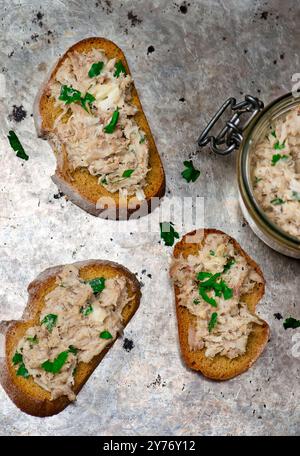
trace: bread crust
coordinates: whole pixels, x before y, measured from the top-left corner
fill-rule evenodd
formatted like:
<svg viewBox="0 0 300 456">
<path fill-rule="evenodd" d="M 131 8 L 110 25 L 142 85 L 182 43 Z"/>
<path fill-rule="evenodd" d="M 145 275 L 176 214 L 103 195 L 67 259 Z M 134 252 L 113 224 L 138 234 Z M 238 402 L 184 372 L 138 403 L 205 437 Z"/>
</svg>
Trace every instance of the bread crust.
<svg viewBox="0 0 300 456">
<path fill-rule="evenodd" d="M 137 92 L 134 83 L 132 87 L 132 104 L 137 107 L 138 111 L 134 118 L 141 129 L 145 131 L 149 144 L 149 171 L 146 178 L 147 183 L 143 190 L 145 195 L 145 200 L 140 201 L 135 197 L 128 197 L 122 201 L 119 197 L 119 192 L 113 193 L 106 190 L 98 181 L 97 176 L 92 176 L 85 167 L 75 170 L 71 170 L 68 164 L 67 154 L 64 146 L 59 147 L 50 139 L 54 121 L 61 109 L 54 107 L 54 101 L 50 94 L 50 87 L 59 68 L 67 57 L 68 53 L 73 51 L 86 52 L 93 48 L 103 49 L 108 57 L 121 60 L 128 74 L 131 74 L 125 56 L 119 47 L 111 41 L 101 37 L 91 37 L 83 40 L 71 46 L 58 61 L 39 91 L 34 104 L 34 116 L 37 133 L 39 137 L 48 140 L 56 156 L 57 162 L 56 170 L 52 180 L 65 195 L 70 200 L 79 207 L 92 215 L 110 219 L 127 219 L 136 216 L 146 215 L 157 206 L 158 202 L 151 204 L 151 199 L 161 199 L 165 193 L 165 175 L 163 166 Z M 97 201 L 102 197 L 111 199 L 111 203 L 116 209 L 108 212 L 107 207 L 97 207 Z"/>
<path fill-rule="evenodd" d="M 230 359 L 224 356 L 217 355 L 213 358 L 209 358 L 205 356 L 205 349 L 191 351 L 188 342 L 188 334 L 189 328 L 196 319 L 187 309 L 179 304 L 179 287 L 174 285 L 176 311 L 178 326 L 179 340 L 182 357 L 186 365 L 191 369 L 200 372 L 206 377 L 215 380 L 227 380 L 237 376 L 248 370 L 261 354 L 267 343 L 269 338 L 269 325 L 265 321 L 261 319 L 263 325 L 253 324 L 253 330 L 250 334 L 248 340 L 246 353 L 234 359 Z M 204 229 L 202 230 L 196 230 L 185 235 L 174 247 L 174 257 L 177 258 L 182 254 L 185 258 L 189 255 L 195 255 L 200 250 L 207 235 L 212 233 L 219 234 L 227 234 L 219 230 L 213 229 Z M 262 283 L 256 285 L 255 289 L 250 293 L 242 295 L 241 298 L 247 305 L 250 312 L 254 314 L 257 305 L 263 296 L 265 291 L 265 280 L 262 271 L 256 262 L 244 251 L 236 240 L 229 236 L 229 237 L 235 248 L 247 261 L 262 278 Z M 187 243 L 186 240 L 188 236 L 192 236 L 198 233 L 204 234 L 201 242 Z"/>
<path fill-rule="evenodd" d="M 39 316 L 44 304 L 44 298 L 55 286 L 55 278 L 65 265 L 60 265 L 48 269 L 43 272 L 33 281 L 29 284 L 28 289 L 29 298 L 21 320 L 6 321 L 0 322 L 0 333 L 5 335 L 5 356 L 0 361 L 0 381 L 4 389 L 17 407 L 27 414 L 39 417 L 51 416 L 60 412 L 72 402 L 67 397 L 63 396 L 51 401 L 49 393 L 34 382 L 32 378 L 25 379 L 16 375 L 16 371 L 11 361 L 18 342 L 23 336 L 26 330 L 39 322 Z M 140 285 L 135 275 L 123 266 L 113 262 L 104 260 L 89 260 L 72 264 L 80 269 L 80 276 L 85 279 L 91 279 L 101 275 L 108 278 L 121 274 L 127 278 L 129 296 L 133 296 L 133 300 L 125 306 L 122 313 L 125 327 L 135 313 L 139 305 L 141 296 Z M 74 377 L 75 381 L 73 389 L 77 395 L 115 341 L 112 341 L 100 354 L 96 356 L 88 363 L 79 363 Z"/>
</svg>

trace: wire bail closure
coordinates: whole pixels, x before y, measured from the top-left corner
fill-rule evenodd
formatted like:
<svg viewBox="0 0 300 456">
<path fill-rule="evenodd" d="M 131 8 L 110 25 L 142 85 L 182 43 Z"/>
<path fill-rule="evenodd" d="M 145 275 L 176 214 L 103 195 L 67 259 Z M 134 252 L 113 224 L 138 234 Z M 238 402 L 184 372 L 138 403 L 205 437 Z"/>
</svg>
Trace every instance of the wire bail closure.
<svg viewBox="0 0 300 456">
<path fill-rule="evenodd" d="M 246 95 L 245 100 L 237 103 L 235 98 L 232 97 L 227 99 L 221 107 L 212 118 L 199 137 L 198 144 L 200 147 L 204 147 L 209 143 L 212 151 L 220 155 L 226 155 L 237 149 L 243 140 L 243 136 L 242 134 L 256 114 L 264 108 L 264 103 L 257 98 L 250 95 Z M 226 124 L 216 136 L 210 135 L 208 134 L 229 106 L 234 113 L 230 120 L 227 121 Z M 240 124 L 242 114 L 251 114 L 246 121 L 241 125 Z"/>
</svg>

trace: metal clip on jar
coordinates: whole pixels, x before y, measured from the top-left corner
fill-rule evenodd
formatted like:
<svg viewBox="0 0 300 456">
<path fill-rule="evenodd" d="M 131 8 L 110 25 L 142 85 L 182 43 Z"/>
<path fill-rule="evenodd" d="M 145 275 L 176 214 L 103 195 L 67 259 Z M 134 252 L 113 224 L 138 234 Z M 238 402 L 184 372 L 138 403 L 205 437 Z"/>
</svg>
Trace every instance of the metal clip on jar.
<svg viewBox="0 0 300 456">
<path fill-rule="evenodd" d="M 255 198 L 251 176 L 251 159 L 256 146 L 261 138 L 268 132 L 275 120 L 285 115 L 291 110 L 300 105 L 300 100 L 289 93 L 271 102 L 266 108 L 258 98 L 246 95 L 244 101 L 237 103 L 235 98 L 229 98 L 215 114 L 198 139 L 199 146 L 203 147 L 209 144 L 212 151 L 220 155 L 226 155 L 238 148 L 237 167 L 237 174 L 240 206 L 245 218 L 256 235 L 271 248 L 285 255 L 296 258 L 300 258 L 300 239 L 285 232 L 268 217 Z M 229 107 L 234 113 L 217 135 L 209 135 L 212 129 Z"/>
</svg>

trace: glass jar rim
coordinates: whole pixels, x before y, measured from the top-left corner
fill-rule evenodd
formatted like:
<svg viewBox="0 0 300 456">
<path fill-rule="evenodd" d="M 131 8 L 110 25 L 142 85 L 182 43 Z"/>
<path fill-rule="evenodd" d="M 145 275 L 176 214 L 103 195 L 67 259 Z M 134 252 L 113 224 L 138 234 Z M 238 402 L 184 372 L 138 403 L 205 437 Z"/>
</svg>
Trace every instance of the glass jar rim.
<svg viewBox="0 0 300 456">
<path fill-rule="evenodd" d="M 300 94 L 297 98 L 290 92 L 277 98 L 271 102 L 259 113 L 252 120 L 246 130 L 239 150 L 238 165 L 239 187 L 245 203 L 257 223 L 270 235 L 275 238 L 281 243 L 300 250 L 300 240 L 284 231 L 277 225 L 270 220 L 258 203 L 253 193 L 249 179 L 249 174 L 248 170 L 249 164 L 248 158 L 251 147 L 251 142 L 260 125 L 271 110 L 280 106 L 287 102 L 287 106 L 289 106 L 289 101 L 300 105 Z"/>
</svg>

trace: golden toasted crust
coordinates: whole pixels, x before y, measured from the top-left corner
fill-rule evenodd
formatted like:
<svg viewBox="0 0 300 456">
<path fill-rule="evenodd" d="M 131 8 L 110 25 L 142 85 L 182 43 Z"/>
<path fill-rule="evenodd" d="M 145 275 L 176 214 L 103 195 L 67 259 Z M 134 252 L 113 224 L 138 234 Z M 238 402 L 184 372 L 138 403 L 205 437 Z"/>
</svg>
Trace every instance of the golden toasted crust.
<svg viewBox="0 0 300 456">
<path fill-rule="evenodd" d="M 213 358 L 206 357 L 204 353 L 205 349 L 191 351 L 188 342 L 188 334 L 189 328 L 194 322 L 196 318 L 184 307 L 179 304 L 179 288 L 175 285 L 174 287 L 180 346 L 183 359 L 187 366 L 192 369 L 200 372 L 205 376 L 211 379 L 218 380 L 226 380 L 234 377 L 246 371 L 256 360 L 263 350 L 268 340 L 269 334 L 269 325 L 262 319 L 263 325 L 253 324 L 253 330 L 249 336 L 248 340 L 246 353 L 234 359 L 230 359 L 224 356 L 217 355 Z M 201 248 L 207 235 L 212 233 L 225 234 L 221 231 L 213 229 L 205 229 L 191 232 L 185 235 L 174 247 L 174 257 L 177 258 L 182 255 L 185 259 L 188 255 L 196 255 Z M 247 305 L 250 312 L 255 313 L 256 306 L 264 294 L 265 288 L 265 281 L 261 269 L 240 246 L 235 239 L 230 238 L 236 251 L 246 259 L 248 263 L 262 277 L 262 283 L 258 284 L 251 293 L 244 294 L 241 298 Z M 201 233 L 202 241 L 192 242 L 186 243 L 187 237 L 197 234 Z"/>
<path fill-rule="evenodd" d="M 44 306 L 44 297 L 55 288 L 55 281 L 58 273 L 64 266 L 58 266 L 46 270 L 35 279 L 28 287 L 29 299 L 21 320 L 0 323 L 0 332 L 5 334 L 5 357 L 0 362 L 0 380 L 3 387 L 14 403 L 23 411 L 31 415 L 42 417 L 54 415 L 63 410 L 70 402 L 66 396 L 60 397 L 52 401 L 50 399 L 50 393 L 45 390 L 35 383 L 31 376 L 27 379 L 16 375 L 16 370 L 11 361 L 18 343 L 28 328 L 39 323 L 39 315 Z M 102 276 L 106 278 L 111 278 L 117 275 L 125 276 L 128 284 L 128 294 L 132 299 L 123 310 L 124 326 L 128 323 L 138 308 L 141 296 L 139 283 L 135 276 L 127 269 L 119 264 L 108 261 L 96 260 L 73 263 L 80 268 L 80 277 L 87 280 Z M 102 359 L 113 345 L 114 341 L 98 355 L 94 357 L 89 363 L 79 363 L 76 369 L 74 390 L 75 394 L 79 392 Z"/>
<path fill-rule="evenodd" d="M 114 218 L 114 212 L 111 216 L 101 208 L 96 206 L 100 197 L 108 197 L 113 199 L 117 208 L 116 218 L 127 218 L 142 206 L 143 215 L 151 211 L 151 198 L 161 198 L 165 193 L 165 176 L 163 167 L 147 120 L 142 108 L 135 86 L 132 86 L 132 104 L 137 107 L 138 111 L 134 118 L 138 125 L 146 134 L 149 144 L 149 170 L 146 180 L 147 184 L 143 190 L 145 195 L 145 202 L 140 202 L 134 197 L 127 198 L 127 204 L 120 202 L 119 193 L 111 193 L 98 183 L 98 176 L 92 176 L 85 167 L 74 170 L 69 169 L 66 151 L 63 145 L 60 151 L 56 150 L 54 144 L 49 141 L 57 157 L 57 168 L 53 180 L 72 202 L 93 215 Z M 53 124 L 61 109 L 54 106 L 54 100 L 50 92 L 50 87 L 59 68 L 66 58 L 69 52 L 87 52 L 93 48 L 103 49 L 108 58 L 116 58 L 122 61 L 128 74 L 131 74 L 124 54 L 116 44 L 104 38 L 95 37 L 82 40 L 71 47 L 60 59 L 39 94 L 36 101 L 36 111 L 35 116 L 41 119 L 35 119 L 39 136 L 49 140 L 49 136 L 53 129 Z M 126 210 L 127 205 L 132 206 Z M 125 206 L 125 210 L 120 209 Z"/>
</svg>

